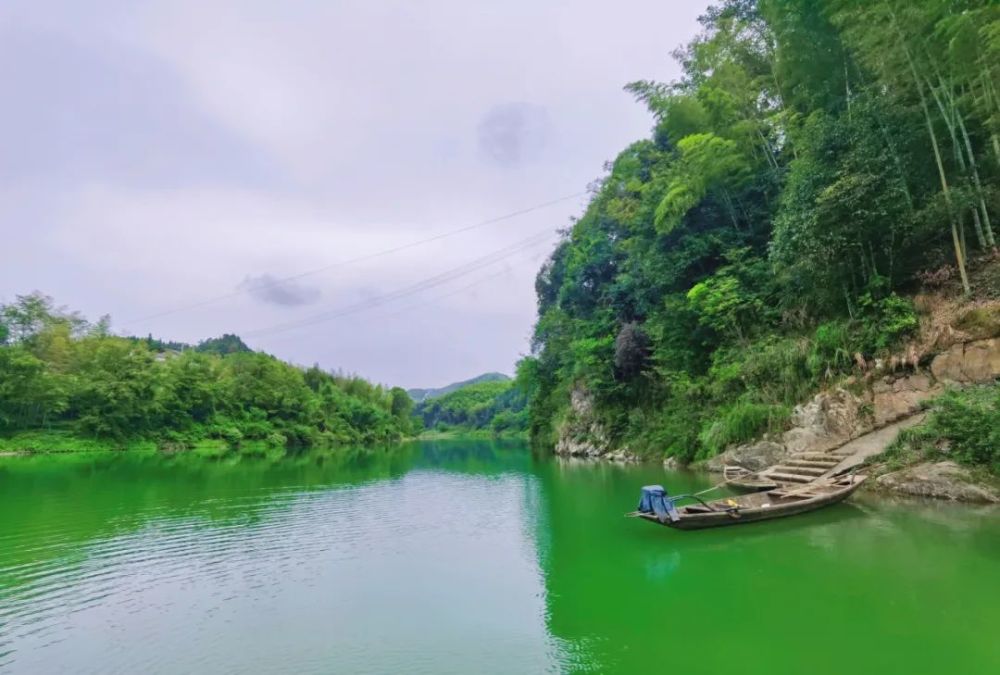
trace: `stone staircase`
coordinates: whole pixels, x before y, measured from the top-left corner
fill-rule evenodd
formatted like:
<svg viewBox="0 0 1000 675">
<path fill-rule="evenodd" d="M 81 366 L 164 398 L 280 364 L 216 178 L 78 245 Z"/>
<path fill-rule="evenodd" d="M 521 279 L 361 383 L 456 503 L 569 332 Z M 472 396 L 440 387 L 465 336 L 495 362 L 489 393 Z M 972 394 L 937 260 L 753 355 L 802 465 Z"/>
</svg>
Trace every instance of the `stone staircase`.
<svg viewBox="0 0 1000 675">
<path fill-rule="evenodd" d="M 747 478 L 762 483 L 770 482 L 783 486 L 791 486 L 797 484 L 806 484 L 846 472 L 861 465 L 869 457 L 883 451 L 896 437 L 901 430 L 914 425 L 923 420 L 924 414 L 918 413 L 828 449 L 820 450 L 815 449 L 794 453 L 784 458 L 781 462 L 755 474 L 745 471 L 740 475 L 733 475 L 735 485 L 743 480 L 745 486 L 750 487 Z M 727 479 L 732 475 L 727 472 Z"/>
<path fill-rule="evenodd" d="M 791 455 L 781 463 L 771 467 L 760 474 L 761 478 L 767 479 L 780 483 L 809 483 L 823 476 L 852 454 L 850 450 L 844 452 L 839 449 L 825 453 L 811 452 L 804 452 Z"/>
</svg>

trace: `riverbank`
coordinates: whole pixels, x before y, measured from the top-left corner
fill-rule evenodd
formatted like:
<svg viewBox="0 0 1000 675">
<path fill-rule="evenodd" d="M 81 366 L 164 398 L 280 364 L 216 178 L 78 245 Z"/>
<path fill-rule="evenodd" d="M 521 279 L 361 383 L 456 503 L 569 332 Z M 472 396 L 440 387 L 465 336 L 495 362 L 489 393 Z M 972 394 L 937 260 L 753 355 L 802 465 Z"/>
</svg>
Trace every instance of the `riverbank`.
<svg viewBox="0 0 1000 675">
<path fill-rule="evenodd" d="M 307 448 L 294 448 L 265 441 L 244 440 L 235 445 L 223 439 L 203 439 L 183 444 L 143 439 L 134 439 L 118 442 L 109 440 L 84 437 L 65 430 L 24 431 L 0 436 L 0 457 L 29 456 L 47 454 L 99 453 L 116 452 L 139 454 L 190 454 L 206 457 L 220 457 L 228 455 L 257 456 L 278 456 L 292 452 L 302 452 L 307 450 L 334 451 L 352 449 L 360 447 L 372 448 L 386 447 L 386 444 L 354 445 L 329 444 Z M 507 432 L 498 434 L 488 430 L 470 430 L 454 429 L 449 431 L 427 430 L 415 436 L 405 438 L 388 445 L 395 446 L 410 442 L 471 440 L 476 441 L 527 441 L 527 432 Z"/>
<path fill-rule="evenodd" d="M 920 312 L 920 328 L 910 341 L 872 361 L 859 358 L 854 370 L 828 380 L 825 387 L 790 409 L 785 422 L 742 441 L 728 443 L 722 452 L 710 456 L 665 452 L 668 442 L 652 448 L 628 446 L 611 433 L 596 399 L 581 386 L 571 392 L 569 413 L 559 426 L 555 452 L 560 455 L 624 461 L 662 460 L 669 469 L 684 465 L 721 473 L 725 465 L 740 466 L 755 473 L 800 453 L 826 453 L 850 443 L 862 446 L 870 475 L 867 490 L 965 501 L 996 502 L 1000 495 L 996 480 L 1000 473 L 1000 355 L 1000 300 L 973 301 L 928 295 L 913 299 Z M 896 432 L 913 423 L 917 426 L 903 433 L 897 445 Z M 780 381 L 784 371 L 772 373 L 772 380 Z"/>
<path fill-rule="evenodd" d="M 472 430 L 456 429 L 444 431 L 429 429 L 415 436 L 413 440 L 421 441 L 454 440 L 470 439 L 479 440 L 519 440 L 526 441 L 528 437 L 527 431 L 505 432 L 497 433 L 489 429 L 476 429 Z"/>
<path fill-rule="evenodd" d="M 56 430 L 19 432 L 0 436 L 0 457 L 32 456 L 50 454 L 119 453 L 142 455 L 160 454 L 164 455 L 187 454 L 208 458 L 234 455 L 250 457 L 278 457 L 302 450 L 265 441 L 245 440 L 235 445 L 223 439 L 203 439 L 183 444 L 143 439 L 117 441 L 84 437 L 68 431 Z M 332 451 L 354 449 L 358 445 L 331 445 L 312 446 L 309 450 Z M 383 447 L 382 443 L 363 447 Z"/>
</svg>

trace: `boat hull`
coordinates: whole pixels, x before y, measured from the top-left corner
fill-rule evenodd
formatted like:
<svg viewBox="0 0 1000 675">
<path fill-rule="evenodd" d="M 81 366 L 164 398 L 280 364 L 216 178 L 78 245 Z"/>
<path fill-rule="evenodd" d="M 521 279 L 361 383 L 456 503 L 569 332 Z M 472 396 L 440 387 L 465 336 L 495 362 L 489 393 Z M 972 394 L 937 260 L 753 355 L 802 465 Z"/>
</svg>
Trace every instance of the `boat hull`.
<svg viewBox="0 0 1000 675">
<path fill-rule="evenodd" d="M 675 529 L 692 530 L 744 524 L 792 516 L 817 510 L 841 502 L 851 495 L 864 481 L 865 476 L 853 476 L 823 487 L 827 491 L 819 495 L 807 497 L 796 496 L 796 491 L 801 494 L 812 486 L 806 486 L 790 491 L 785 497 L 780 490 L 739 497 L 735 499 L 740 508 L 734 511 L 721 510 L 706 512 L 688 512 L 688 507 L 679 508 L 680 515 L 676 521 L 660 521 L 654 514 L 636 513 L 635 515 L 651 522 Z M 721 508 L 725 506 L 724 501 L 712 502 Z"/>
</svg>

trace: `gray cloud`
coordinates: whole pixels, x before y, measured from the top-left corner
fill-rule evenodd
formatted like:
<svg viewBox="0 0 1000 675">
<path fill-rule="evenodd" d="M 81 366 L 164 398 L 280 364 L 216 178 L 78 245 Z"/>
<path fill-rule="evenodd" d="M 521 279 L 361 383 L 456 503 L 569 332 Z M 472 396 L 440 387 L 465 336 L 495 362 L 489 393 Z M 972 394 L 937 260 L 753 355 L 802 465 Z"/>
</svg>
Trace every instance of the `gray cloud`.
<svg viewBox="0 0 1000 675">
<path fill-rule="evenodd" d="M 239 284 L 238 288 L 245 291 L 253 298 L 264 303 L 287 307 L 293 307 L 312 304 L 319 300 L 321 293 L 319 288 L 302 284 L 296 281 L 283 281 L 272 275 L 266 273 L 255 276 L 248 276 Z"/>
<path fill-rule="evenodd" d="M 515 167 L 537 159 L 547 144 L 551 131 L 551 124 L 548 112 L 544 107 L 529 103 L 508 103 L 492 107 L 481 119 L 478 126 L 478 141 L 481 151 L 489 158 L 497 164 L 504 167 Z"/>
</svg>

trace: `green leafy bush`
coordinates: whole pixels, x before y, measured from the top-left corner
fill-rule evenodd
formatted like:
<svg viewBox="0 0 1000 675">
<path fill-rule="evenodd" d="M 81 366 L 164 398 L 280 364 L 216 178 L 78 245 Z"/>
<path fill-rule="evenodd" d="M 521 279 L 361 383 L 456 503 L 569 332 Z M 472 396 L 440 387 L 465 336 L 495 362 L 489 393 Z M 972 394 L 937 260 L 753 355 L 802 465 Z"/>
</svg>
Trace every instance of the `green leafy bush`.
<svg viewBox="0 0 1000 675">
<path fill-rule="evenodd" d="M 1000 382 L 988 385 L 948 392 L 934 402 L 928 419 L 921 425 L 903 432 L 886 454 L 890 460 L 899 461 L 913 455 L 930 460 L 951 459 L 971 466 L 982 467 L 1000 476 Z"/>
<path fill-rule="evenodd" d="M 859 302 L 862 312 L 862 320 L 864 325 L 867 350 L 874 353 L 886 350 L 896 345 L 905 338 L 913 334 L 919 327 L 919 322 L 912 302 L 893 293 L 881 299 L 873 299 L 871 293 L 865 293 Z"/>
<path fill-rule="evenodd" d="M 716 419 L 703 428 L 698 437 L 701 446 L 700 457 L 705 458 L 717 454 L 729 446 L 753 440 L 767 431 L 780 431 L 786 423 L 790 412 L 788 408 L 780 405 L 745 402 L 739 402 L 718 411 Z"/>
</svg>

